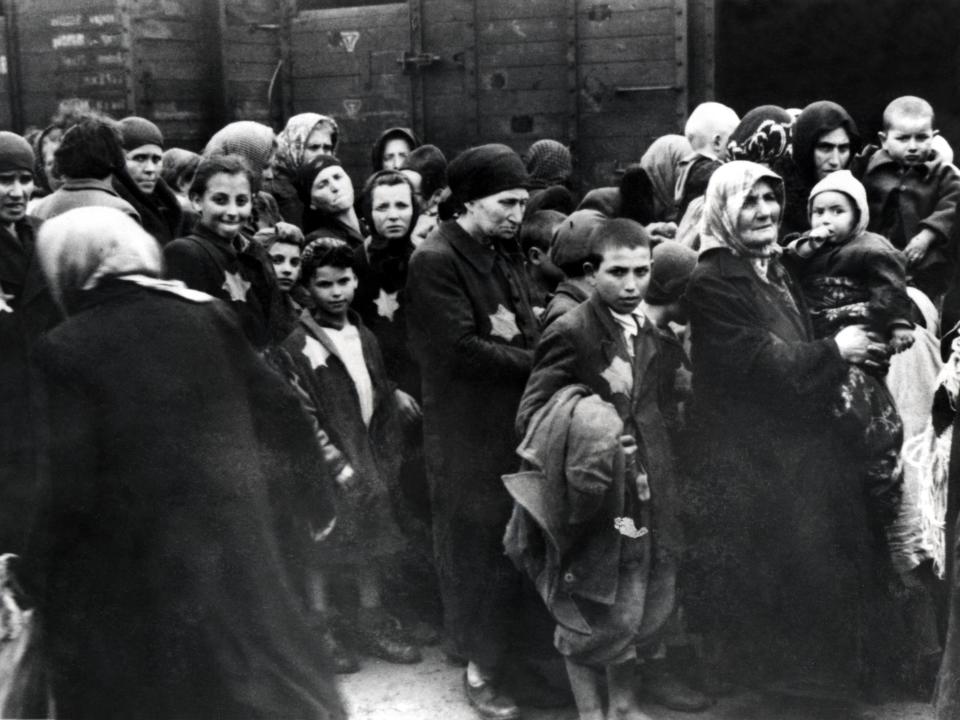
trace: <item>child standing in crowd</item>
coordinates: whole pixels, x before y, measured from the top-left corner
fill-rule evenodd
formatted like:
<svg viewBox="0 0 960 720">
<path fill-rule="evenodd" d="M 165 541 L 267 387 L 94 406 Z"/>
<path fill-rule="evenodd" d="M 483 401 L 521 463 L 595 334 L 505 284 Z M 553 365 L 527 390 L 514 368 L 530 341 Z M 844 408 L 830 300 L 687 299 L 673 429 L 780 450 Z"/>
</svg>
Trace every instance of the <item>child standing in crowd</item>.
<svg viewBox="0 0 960 720">
<path fill-rule="evenodd" d="M 356 597 L 355 604 L 346 626 L 354 629 L 351 637 L 334 631 L 336 622 L 327 623 L 332 636 L 327 643 L 339 668 L 346 671 L 358 669 L 351 646 L 394 663 L 419 663 L 421 656 L 419 649 L 402 638 L 398 624 L 383 607 L 383 574 L 405 541 L 394 519 L 391 494 L 395 492 L 401 457 L 399 415 L 416 411 L 416 402 L 389 382 L 376 339 L 350 308 L 357 285 L 355 252 L 343 241 L 322 237 L 310 243 L 303 252 L 300 283 L 307 288 L 314 304 L 313 312 L 301 314 L 300 324 L 283 344 L 298 366 L 298 375 L 311 398 L 319 425 L 327 429 L 333 443 L 343 452 L 354 473 L 340 477 L 336 487 L 337 524 L 324 545 L 323 559 L 313 576 L 315 609 L 330 616 L 332 594 Z"/>
<path fill-rule="evenodd" d="M 692 148 L 693 152 L 687 159 L 677 181 L 676 191 L 677 217 L 682 218 L 692 200 L 704 194 L 711 175 L 726 159 L 729 138 L 739 123 L 739 116 L 730 108 L 717 102 L 705 102 L 697 106 L 691 113 L 686 123 L 684 133 Z"/>
<path fill-rule="evenodd" d="M 864 325 L 889 342 L 890 352 L 901 352 L 914 342 L 910 300 L 907 294 L 903 256 L 883 237 L 866 231 L 870 218 L 865 189 L 848 170 L 839 170 L 826 176 L 812 189 L 808 205 L 811 230 L 793 242 L 786 259 L 796 271 L 809 308 L 815 336 L 819 338 L 830 337 L 848 325 Z M 867 487 L 886 521 L 892 520 L 900 490 L 901 476 L 897 468 L 903 433 L 902 424 L 889 391 L 881 378 L 852 364 L 833 413 L 849 421 L 845 424 L 854 435 L 864 458 Z"/>
<path fill-rule="evenodd" d="M 163 250 L 168 277 L 183 281 L 188 287 L 203 291 L 225 301 L 235 310 L 247 337 L 258 348 L 264 348 L 272 338 L 282 308 L 280 295 L 270 261 L 260 245 L 244 237 L 241 232 L 252 211 L 253 174 L 244 159 L 235 155 L 216 155 L 202 159 L 190 188 L 190 199 L 200 218 L 193 232 L 166 245 Z"/>
<path fill-rule="evenodd" d="M 524 534 L 514 535 L 517 512 L 508 533 L 522 542 L 508 545 L 508 553 L 538 579 L 538 588 L 557 622 L 555 644 L 565 659 L 581 720 L 599 720 L 604 717 L 598 669 L 604 669 L 610 698 L 607 718 L 645 720 L 634 695 L 636 644 L 650 639 L 668 619 L 674 607 L 675 559 L 680 546 L 674 503 L 676 478 L 669 436 L 660 408 L 662 358 L 658 331 L 639 308 L 649 284 L 652 263 L 649 237 L 641 225 L 628 219 L 607 220 L 594 232 L 591 258 L 586 265 L 593 291 L 590 299 L 551 324 L 537 348 L 533 369 L 518 410 L 517 429 L 525 436 L 518 453 L 548 480 L 544 484 L 518 482 L 507 475 L 507 487 L 543 535 L 541 544 L 523 545 Z M 566 462 L 557 462 L 556 448 L 559 435 L 567 449 Z M 542 497 L 533 497 L 523 486 L 542 488 Z"/>
<path fill-rule="evenodd" d="M 945 292 L 953 270 L 957 223 L 956 216 L 960 195 L 960 171 L 934 153 L 931 146 L 935 135 L 933 107 L 923 99 L 904 95 L 891 102 L 883 113 L 884 132 L 879 133 L 881 147 L 869 147 L 857 158 L 854 173 L 860 177 L 867 191 L 870 214 L 869 229 L 884 236 L 905 255 L 911 282 L 935 302 Z"/>
<path fill-rule="evenodd" d="M 554 265 L 563 273 L 564 279 L 557 285 L 556 290 L 540 318 L 541 331 L 545 330 L 552 322 L 587 299 L 591 290 L 590 282 L 585 273 L 584 265 L 591 257 L 590 237 L 593 230 L 600 225 L 605 216 L 595 210 L 578 210 L 564 219 L 557 228 L 552 239 L 549 255 Z"/>
<path fill-rule="evenodd" d="M 550 243 L 556 229 L 565 218 L 564 214 L 554 210 L 540 210 L 525 216 L 520 229 L 520 243 L 525 259 L 526 274 L 532 309 L 538 320 L 542 319 L 548 299 L 563 278 L 563 272 L 551 261 L 549 253 Z"/>
</svg>

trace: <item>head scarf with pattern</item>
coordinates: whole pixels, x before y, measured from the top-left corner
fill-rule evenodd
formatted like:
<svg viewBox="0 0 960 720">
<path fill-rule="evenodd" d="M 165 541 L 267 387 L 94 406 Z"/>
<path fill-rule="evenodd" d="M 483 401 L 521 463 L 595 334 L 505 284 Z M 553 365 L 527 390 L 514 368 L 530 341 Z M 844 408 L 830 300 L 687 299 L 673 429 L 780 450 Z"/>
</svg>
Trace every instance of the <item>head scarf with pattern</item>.
<svg viewBox="0 0 960 720">
<path fill-rule="evenodd" d="M 749 111 L 742 119 L 731 135 L 727 145 L 729 159 L 734 160 L 746 160 L 767 165 L 788 154 L 791 149 L 791 132 L 792 118 L 787 111 L 777 105 L 763 105 Z"/>
<path fill-rule="evenodd" d="M 768 258 L 779 254 L 781 250 L 776 240 L 762 248 L 748 247 L 740 239 L 737 227 L 739 216 L 748 195 L 759 181 L 766 181 L 774 188 L 781 206 L 781 218 L 784 201 L 783 178 L 762 165 L 747 161 L 731 161 L 718 168 L 711 177 L 705 195 L 701 225 L 701 250 L 717 247 L 726 247 L 736 255 L 749 258 Z"/>
<path fill-rule="evenodd" d="M 333 146 L 331 154 L 335 153 L 340 128 L 332 117 L 316 113 L 302 113 L 290 117 L 285 127 L 277 136 L 277 147 L 274 159 L 274 167 L 295 178 L 303 163 L 304 150 L 308 139 L 315 129 L 320 125 L 330 129 Z"/>
</svg>

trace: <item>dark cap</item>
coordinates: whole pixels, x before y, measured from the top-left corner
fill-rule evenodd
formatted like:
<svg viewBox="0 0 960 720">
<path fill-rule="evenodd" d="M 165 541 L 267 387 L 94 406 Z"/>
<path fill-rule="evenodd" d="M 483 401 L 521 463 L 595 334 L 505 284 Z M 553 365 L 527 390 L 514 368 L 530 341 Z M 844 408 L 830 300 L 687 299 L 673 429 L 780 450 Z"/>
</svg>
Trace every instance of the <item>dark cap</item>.
<svg viewBox="0 0 960 720">
<path fill-rule="evenodd" d="M 529 188 L 530 182 L 523 162 L 515 151 L 503 144 L 487 144 L 464 150 L 449 163 L 447 174 L 450 187 L 455 198 L 462 203 L 496 194 L 508 190 Z"/>
<path fill-rule="evenodd" d="M 653 263 L 649 285 L 645 297 L 646 303 L 654 305 L 667 305 L 680 299 L 685 293 L 689 279 L 697 263 L 698 257 L 697 252 L 686 246 L 674 241 L 664 241 L 654 247 L 652 255 Z"/>
</svg>

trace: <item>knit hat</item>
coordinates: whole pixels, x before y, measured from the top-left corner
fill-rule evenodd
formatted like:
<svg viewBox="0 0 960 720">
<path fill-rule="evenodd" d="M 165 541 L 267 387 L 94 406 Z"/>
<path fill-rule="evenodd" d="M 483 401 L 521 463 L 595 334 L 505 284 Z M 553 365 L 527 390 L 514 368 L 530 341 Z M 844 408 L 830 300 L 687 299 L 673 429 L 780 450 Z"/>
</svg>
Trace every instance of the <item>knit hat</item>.
<svg viewBox="0 0 960 720">
<path fill-rule="evenodd" d="M 645 297 L 647 303 L 653 305 L 667 305 L 680 299 L 685 293 L 688 281 L 697 263 L 698 255 L 694 250 L 674 241 L 663 241 L 654 248 L 652 253 L 653 263 L 649 285 Z"/>
<path fill-rule="evenodd" d="M 315 157 L 308 163 L 302 165 L 297 176 L 297 186 L 298 196 L 303 203 L 308 206 L 310 205 L 312 186 L 318 174 L 326 168 L 333 167 L 342 167 L 342 162 L 335 156 L 326 154 L 322 154 Z"/>
<path fill-rule="evenodd" d="M 560 142 L 550 139 L 542 139 L 530 146 L 525 157 L 526 168 L 532 180 L 537 181 L 544 185 L 554 185 L 563 184 L 569 180 L 572 174 L 572 160 L 570 150 Z"/>
<path fill-rule="evenodd" d="M 448 179 L 451 190 L 455 198 L 463 203 L 509 190 L 529 187 L 529 179 L 522 161 L 515 151 L 503 144 L 486 144 L 467 149 L 454 158 L 448 168 Z"/>
<path fill-rule="evenodd" d="M 247 161 L 251 168 L 257 176 L 261 175 L 266 167 L 274 150 L 274 134 L 271 128 L 263 124 L 251 121 L 237 121 L 227 125 L 212 136 L 203 151 L 203 155 L 220 154 L 239 154 Z"/>
<path fill-rule="evenodd" d="M 603 221 L 606 217 L 601 213 L 592 209 L 585 209 L 576 211 L 564 219 L 556 228 L 550 247 L 549 256 L 555 265 L 562 267 L 567 265 L 583 263 L 591 258 L 591 237 L 593 232 Z"/>
<path fill-rule="evenodd" d="M 142 117 L 136 116 L 129 116 L 119 121 L 119 127 L 122 139 L 123 148 L 128 151 L 146 145 L 158 145 L 162 150 L 164 143 L 163 136 L 159 128 L 152 122 Z"/>
<path fill-rule="evenodd" d="M 838 170 L 827 175 L 814 186 L 809 197 L 807 210 L 809 219 L 812 212 L 813 200 L 816 195 L 828 191 L 834 191 L 843 193 L 851 199 L 859 215 L 857 224 L 852 231 L 851 237 L 855 237 L 865 231 L 869 221 L 869 207 L 865 187 L 852 174 L 849 170 Z"/>
<path fill-rule="evenodd" d="M 28 142 L 22 136 L 6 131 L 0 131 L 0 172 L 8 172 L 21 170 L 33 173 L 35 159 L 33 151 Z"/>
</svg>

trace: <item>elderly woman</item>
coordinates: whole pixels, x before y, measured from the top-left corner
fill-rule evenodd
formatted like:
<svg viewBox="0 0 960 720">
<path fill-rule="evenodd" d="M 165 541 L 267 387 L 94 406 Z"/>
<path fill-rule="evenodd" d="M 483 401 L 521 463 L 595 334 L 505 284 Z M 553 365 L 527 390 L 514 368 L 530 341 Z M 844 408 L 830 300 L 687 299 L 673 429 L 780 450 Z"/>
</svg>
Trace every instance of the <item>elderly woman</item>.
<svg viewBox="0 0 960 720">
<path fill-rule="evenodd" d="M 276 199 L 281 215 L 285 221 L 298 226 L 302 223 L 304 208 L 296 189 L 297 177 L 302 167 L 321 154 L 335 154 L 338 142 L 339 128 L 335 120 L 328 116 L 315 113 L 300 113 L 289 118 L 285 127 L 277 136 L 277 147 L 272 163 L 272 178 L 264 182 L 264 189 Z"/>
<path fill-rule="evenodd" d="M 318 237 L 331 237 L 345 241 L 355 248 L 361 246 L 364 241 L 360 221 L 355 206 L 355 192 L 353 182 L 339 159 L 332 155 L 322 154 L 315 157 L 301 168 L 298 178 L 297 190 L 305 208 L 301 228 L 306 235 L 312 235 L 311 239 Z"/>
<path fill-rule="evenodd" d="M 294 394 L 255 356 L 230 311 L 207 295 L 160 279 L 161 253 L 155 241 L 119 210 L 83 207 L 46 222 L 38 239 L 39 262 L 67 319 L 39 343 L 36 354 L 45 395 L 44 456 L 48 467 L 40 511 L 26 556 L 25 578 L 46 621 L 53 694 L 58 715 L 80 718 L 345 717 L 334 684 L 309 641 L 310 633 L 289 576 L 308 523 L 318 529 L 330 525 L 331 507 L 317 472 L 321 463 L 311 427 Z M 302 527 L 291 521 L 293 505 L 301 509 Z"/>
<path fill-rule="evenodd" d="M 691 548 L 691 616 L 713 642 L 715 658 L 739 680 L 795 688 L 791 680 L 803 679 L 805 692 L 856 693 L 864 619 L 873 587 L 877 560 L 861 469 L 842 443 L 830 410 L 847 374 L 848 363 L 870 363 L 883 345 L 873 343 L 861 326 L 848 326 L 832 337 L 814 339 L 803 298 L 778 259 L 777 235 L 784 199 L 782 178 L 764 167 L 744 160 L 723 165 L 711 178 L 705 198 L 700 259 L 686 292 L 692 335 L 693 397 L 690 412 L 690 501 L 694 534 L 702 542 Z"/>
</svg>

